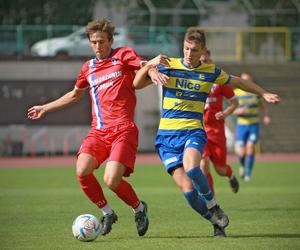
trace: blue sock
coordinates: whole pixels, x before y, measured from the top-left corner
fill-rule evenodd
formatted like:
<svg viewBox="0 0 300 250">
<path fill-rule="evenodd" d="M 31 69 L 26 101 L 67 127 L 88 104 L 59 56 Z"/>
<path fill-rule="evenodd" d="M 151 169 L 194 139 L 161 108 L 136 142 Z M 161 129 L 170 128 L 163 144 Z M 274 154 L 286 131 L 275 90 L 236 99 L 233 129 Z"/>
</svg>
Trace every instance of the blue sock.
<svg viewBox="0 0 300 250">
<path fill-rule="evenodd" d="M 192 181 L 194 186 L 197 190 L 197 191 L 201 193 L 206 200 L 209 201 L 213 199 L 214 197 L 214 195 L 209 186 L 208 181 L 206 177 L 203 173 L 199 166 L 197 166 L 186 172 L 186 173 L 188 176 Z"/>
<path fill-rule="evenodd" d="M 241 156 L 243 157 L 239 157 L 240 166 L 243 167 L 245 167 L 245 156 Z"/>
<path fill-rule="evenodd" d="M 247 155 L 245 165 L 245 176 L 249 176 L 249 177 L 251 176 L 254 163 L 255 155 L 253 154 L 249 155 Z"/>
<path fill-rule="evenodd" d="M 207 208 L 205 200 L 199 195 L 196 189 L 192 190 L 193 191 L 183 193 L 189 205 L 198 213 L 203 217 L 209 220 L 212 216 L 212 215 Z"/>
</svg>

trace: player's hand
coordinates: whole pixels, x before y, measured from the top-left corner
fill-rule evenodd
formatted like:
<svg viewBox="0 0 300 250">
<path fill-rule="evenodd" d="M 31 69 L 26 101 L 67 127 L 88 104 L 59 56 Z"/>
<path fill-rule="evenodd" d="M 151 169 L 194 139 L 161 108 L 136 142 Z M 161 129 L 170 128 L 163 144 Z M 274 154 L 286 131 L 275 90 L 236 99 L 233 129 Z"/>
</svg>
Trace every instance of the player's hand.
<svg viewBox="0 0 300 250">
<path fill-rule="evenodd" d="M 148 74 L 150 77 L 152 82 L 157 85 L 163 85 L 167 84 L 167 80 L 170 78 L 168 76 L 159 72 L 156 68 L 157 66 L 162 65 L 166 67 L 168 67 L 170 66 L 169 62 L 170 60 L 168 56 L 164 55 L 159 55 L 147 62 L 147 65 L 151 67 L 148 72 Z"/>
<path fill-rule="evenodd" d="M 263 117 L 263 122 L 265 125 L 269 125 L 270 121 L 270 117 L 266 115 Z"/>
<path fill-rule="evenodd" d="M 155 68 L 151 68 L 148 73 L 148 74 L 150 77 L 152 82 L 156 85 L 163 85 L 167 84 L 167 80 L 170 78 L 168 76 L 162 73 L 158 72 L 159 71 Z"/>
<path fill-rule="evenodd" d="M 274 103 L 272 104 L 280 103 L 280 97 L 276 94 L 269 93 L 265 93 L 264 95 L 263 93 L 263 97 L 265 100 L 266 101 L 269 103 Z"/>
<path fill-rule="evenodd" d="M 224 120 L 226 118 L 226 114 L 225 113 L 221 111 L 222 112 L 218 112 L 215 114 L 215 118 L 218 120 Z"/>
<path fill-rule="evenodd" d="M 147 66 L 148 65 L 152 67 L 156 67 L 160 65 L 162 65 L 166 67 L 169 67 L 170 66 L 169 62 L 170 60 L 168 56 L 164 55 L 160 55 L 162 54 L 159 55 L 147 62 Z"/>
<path fill-rule="evenodd" d="M 34 106 L 30 108 L 29 107 L 27 115 L 29 119 L 34 120 L 41 118 L 46 112 L 43 106 Z"/>
</svg>

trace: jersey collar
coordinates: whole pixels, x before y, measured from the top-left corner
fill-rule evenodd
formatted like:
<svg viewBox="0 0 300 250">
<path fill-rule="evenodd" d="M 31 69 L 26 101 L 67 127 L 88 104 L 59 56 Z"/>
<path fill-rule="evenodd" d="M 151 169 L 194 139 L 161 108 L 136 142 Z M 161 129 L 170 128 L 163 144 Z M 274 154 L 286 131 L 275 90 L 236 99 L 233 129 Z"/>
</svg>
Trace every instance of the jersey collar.
<svg viewBox="0 0 300 250">
<path fill-rule="evenodd" d="M 107 59 L 111 58 L 114 50 L 115 49 L 111 48 L 110 52 L 107 58 L 106 58 L 102 60 L 97 57 L 95 57 L 98 62 L 102 62 L 106 60 Z"/>
<path fill-rule="evenodd" d="M 201 66 L 201 62 L 200 62 L 198 63 L 200 64 L 195 67 L 191 67 L 187 65 L 184 64 L 184 59 L 182 58 L 181 57 L 180 61 L 183 66 L 189 69 L 193 69 L 197 68 Z"/>
</svg>

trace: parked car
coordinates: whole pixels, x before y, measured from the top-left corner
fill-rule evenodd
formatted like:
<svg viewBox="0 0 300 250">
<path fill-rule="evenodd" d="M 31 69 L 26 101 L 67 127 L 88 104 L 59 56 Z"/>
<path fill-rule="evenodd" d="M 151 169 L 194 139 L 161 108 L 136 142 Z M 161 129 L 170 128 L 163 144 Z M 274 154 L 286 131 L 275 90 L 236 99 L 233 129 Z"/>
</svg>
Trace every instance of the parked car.
<svg viewBox="0 0 300 250">
<path fill-rule="evenodd" d="M 67 36 L 42 40 L 35 43 L 31 48 L 31 55 L 36 56 L 46 57 L 59 56 L 93 56 L 94 54 L 86 35 L 85 28 L 80 28 L 80 29 L 71 34 Z M 128 37 L 127 29 L 119 27 L 115 29 L 113 47 L 125 47 L 123 46 L 133 47 L 133 43 L 129 36 Z"/>
<path fill-rule="evenodd" d="M 169 34 L 163 34 L 165 33 L 158 34 L 154 34 L 156 35 L 152 37 L 151 33 L 143 32 L 134 32 L 136 33 L 131 33 L 130 36 L 134 42 L 133 48 L 134 48 L 136 52 L 142 56 L 147 58 L 151 58 L 159 54 L 164 54 L 171 57 L 178 57 L 181 53 L 180 54 L 180 49 L 178 45 L 179 44 L 176 39 Z"/>
</svg>

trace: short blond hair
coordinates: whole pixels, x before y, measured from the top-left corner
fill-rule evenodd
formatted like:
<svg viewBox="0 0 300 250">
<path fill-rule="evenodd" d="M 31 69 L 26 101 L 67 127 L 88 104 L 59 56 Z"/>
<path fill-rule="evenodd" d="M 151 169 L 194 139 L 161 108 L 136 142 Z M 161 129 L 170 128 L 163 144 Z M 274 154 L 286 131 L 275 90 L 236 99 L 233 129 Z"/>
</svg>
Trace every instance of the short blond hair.
<svg viewBox="0 0 300 250">
<path fill-rule="evenodd" d="M 96 32 L 104 32 L 108 34 L 108 38 L 111 40 L 113 37 L 115 27 L 110 20 L 103 18 L 104 19 L 99 20 L 101 19 L 94 20 L 90 22 L 86 25 L 86 32 L 89 39 L 90 39 L 90 35 Z"/>
<path fill-rule="evenodd" d="M 206 45 L 206 39 L 204 31 L 199 28 L 195 27 L 191 27 L 190 29 L 189 27 L 184 37 L 184 40 L 187 41 L 191 41 L 195 42 L 200 43 L 202 47 L 205 47 Z"/>
</svg>

